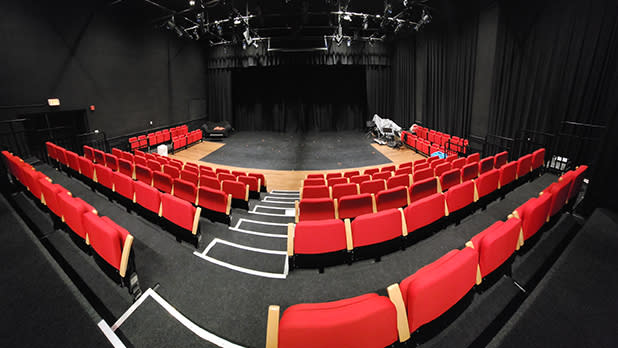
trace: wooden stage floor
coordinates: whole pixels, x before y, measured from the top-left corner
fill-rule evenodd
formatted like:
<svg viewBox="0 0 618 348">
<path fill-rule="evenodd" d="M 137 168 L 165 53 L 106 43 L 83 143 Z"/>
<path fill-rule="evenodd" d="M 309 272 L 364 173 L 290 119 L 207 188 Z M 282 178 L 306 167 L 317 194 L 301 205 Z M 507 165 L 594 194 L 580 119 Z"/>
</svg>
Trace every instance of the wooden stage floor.
<svg viewBox="0 0 618 348">
<path fill-rule="evenodd" d="M 220 142 L 204 141 L 185 150 L 180 151 L 175 154 L 170 154 L 169 157 L 179 159 L 188 162 L 233 170 L 248 171 L 263 173 L 266 178 L 268 190 L 299 190 L 302 180 L 310 173 L 321 173 L 338 172 L 352 170 L 358 170 L 362 172 L 365 169 L 385 166 L 386 164 L 375 166 L 370 166 L 347 168 L 332 170 L 273 170 L 248 168 L 231 166 L 201 161 L 201 159 L 225 145 Z M 384 145 L 379 145 L 374 143 L 370 145 L 389 159 L 392 163 L 397 165 L 401 163 L 414 161 L 425 157 L 405 147 L 398 149 L 394 149 Z"/>
</svg>

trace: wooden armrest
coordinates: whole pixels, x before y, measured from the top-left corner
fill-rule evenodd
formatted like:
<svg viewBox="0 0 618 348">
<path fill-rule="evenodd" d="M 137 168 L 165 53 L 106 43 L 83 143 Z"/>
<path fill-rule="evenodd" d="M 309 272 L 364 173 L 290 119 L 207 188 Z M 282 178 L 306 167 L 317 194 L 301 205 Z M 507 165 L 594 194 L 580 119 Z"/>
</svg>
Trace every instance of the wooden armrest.
<svg viewBox="0 0 618 348">
<path fill-rule="evenodd" d="M 405 221 L 405 216 L 404 212 L 402 208 L 398 208 L 399 211 L 401 216 L 402 226 L 402 236 L 404 236 L 404 237 L 408 235 L 407 226 L 406 219 Z"/>
<path fill-rule="evenodd" d="M 197 234 L 198 227 L 201 214 L 201 207 L 197 207 L 195 213 L 194 219 L 193 221 L 192 234 L 195 235 Z"/>
<path fill-rule="evenodd" d="M 267 329 L 266 340 L 266 348 L 278 348 L 278 331 L 279 327 L 280 307 L 276 305 L 270 305 L 268 309 Z"/>
<path fill-rule="evenodd" d="M 287 237 L 287 255 L 289 256 L 293 256 L 294 252 L 294 230 L 295 226 L 292 222 L 288 224 Z"/>
<path fill-rule="evenodd" d="M 447 204 L 446 199 L 444 202 L 445 216 L 449 216 L 449 213 Z"/>
<path fill-rule="evenodd" d="M 398 284 L 391 284 L 387 289 L 390 301 L 392 302 L 396 309 L 397 315 L 397 326 L 399 337 L 399 341 L 403 342 L 407 341 L 410 337 L 410 332 L 408 320 L 406 311 L 400 288 Z"/>
<path fill-rule="evenodd" d="M 345 229 L 346 241 L 346 246 L 348 251 L 354 250 L 353 249 L 353 241 L 351 227 L 351 223 L 349 217 L 344 220 Z"/>
<path fill-rule="evenodd" d="M 230 215 L 231 211 L 232 195 L 233 194 L 228 194 L 227 201 L 226 211 L 226 215 Z"/>
<path fill-rule="evenodd" d="M 373 213 L 377 213 L 377 205 L 375 195 L 374 193 L 371 193 L 372 205 L 372 207 Z"/>
<path fill-rule="evenodd" d="M 335 219 L 339 219 L 338 204 L 338 200 L 336 199 L 334 199 L 334 209 Z"/>
<path fill-rule="evenodd" d="M 132 243 L 133 245 L 134 238 L 130 233 L 126 238 L 123 247 L 120 266 L 119 268 L 119 272 L 120 276 L 124 278 L 125 277 L 129 259 Z"/>
<path fill-rule="evenodd" d="M 250 189 L 249 191 L 249 186 L 248 184 L 244 187 L 246 188 L 245 195 L 245 201 L 247 201 L 248 203 L 249 199 L 249 195 Z"/>
<path fill-rule="evenodd" d="M 295 200 L 295 223 L 298 223 L 299 221 L 299 201 L 297 200 Z"/>
<path fill-rule="evenodd" d="M 479 196 L 477 186 L 475 181 L 473 180 L 472 180 L 474 184 L 474 202 L 477 202 L 479 200 Z"/>
</svg>

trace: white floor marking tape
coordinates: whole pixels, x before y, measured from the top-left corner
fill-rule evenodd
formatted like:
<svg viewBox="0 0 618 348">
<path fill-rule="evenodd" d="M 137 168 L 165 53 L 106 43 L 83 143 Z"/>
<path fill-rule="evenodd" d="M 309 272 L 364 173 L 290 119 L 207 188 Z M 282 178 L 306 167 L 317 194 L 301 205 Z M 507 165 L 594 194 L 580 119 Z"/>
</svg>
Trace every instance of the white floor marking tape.
<svg viewBox="0 0 618 348">
<path fill-rule="evenodd" d="M 178 321 L 197 336 L 218 346 L 224 348 L 244 348 L 244 347 L 233 343 L 215 335 L 200 327 L 186 317 L 153 290 L 149 287 L 142 295 L 116 322 L 110 329 L 114 331 L 119 328 L 126 319 L 149 297 L 153 299 Z M 125 347 L 123 344 L 122 346 L 118 346 L 118 348 Z"/>
<path fill-rule="evenodd" d="M 287 234 L 275 234 L 271 233 L 259 232 L 248 230 L 243 229 L 235 227 L 229 227 L 229 230 L 242 233 L 266 237 L 279 238 L 287 238 Z"/>
<path fill-rule="evenodd" d="M 277 196 L 287 196 L 294 197 L 298 197 L 301 195 L 298 193 L 276 193 L 272 192 L 268 194 L 270 195 Z"/>
<path fill-rule="evenodd" d="M 123 343 L 118 337 L 112 330 L 106 322 L 105 320 L 101 320 L 98 324 L 97 326 L 98 326 L 114 348 L 126 348 L 126 347 Z"/>
<path fill-rule="evenodd" d="M 283 251 L 266 249 L 256 248 L 238 244 L 216 238 L 215 237 L 203 253 L 198 253 L 196 250 L 193 254 L 205 260 L 223 267 L 244 273 L 269 278 L 282 279 L 286 279 L 289 269 L 287 251 Z M 212 247 L 215 243 L 220 243 L 241 249 L 268 254 L 287 256 L 284 259 L 284 273 L 276 273 L 260 271 L 235 265 L 217 259 L 207 255 L 206 254 Z"/>
<path fill-rule="evenodd" d="M 274 207 L 259 205 L 255 205 L 253 210 L 249 211 L 249 213 L 262 215 L 275 216 L 280 216 L 291 217 L 295 216 L 295 209 L 293 208 L 288 208 Z M 268 209 L 279 210 L 283 210 L 285 214 L 278 214 L 270 213 L 258 212 L 257 209 L 259 208 Z"/>
<path fill-rule="evenodd" d="M 299 191 L 297 190 L 273 190 L 269 193 L 299 193 Z"/>
</svg>

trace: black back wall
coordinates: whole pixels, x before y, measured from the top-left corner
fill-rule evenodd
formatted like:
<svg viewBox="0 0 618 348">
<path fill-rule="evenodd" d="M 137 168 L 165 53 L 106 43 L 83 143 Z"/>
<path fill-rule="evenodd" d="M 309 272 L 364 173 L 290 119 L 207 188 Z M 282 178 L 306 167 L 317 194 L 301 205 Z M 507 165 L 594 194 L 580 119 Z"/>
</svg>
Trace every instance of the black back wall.
<svg viewBox="0 0 618 348">
<path fill-rule="evenodd" d="M 13 119 L 21 114 L 47 111 L 49 107 L 27 108 L 12 108 L 8 106 L 46 103 L 47 98 L 58 97 L 61 101 L 61 110 L 85 109 L 90 105 L 95 105 L 97 111 L 88 113 L 89 128 L 103 130 L 111 136 L 147 129 L 151 120 L 155 127 L 179 122 L 204 115 L 203 100 L 206 94 L 205 73 L 202 47 L 197 43 L 179 39 L 160 29 L 156 29 L 138 14 L 121 12 L 102 1 L 44 1 L 0 1 L 0 12 L 3 18 L 0 22 L 0 45 L 3 49 L 0 64 L 0 105 L 0 118 Z"/>
</svg>

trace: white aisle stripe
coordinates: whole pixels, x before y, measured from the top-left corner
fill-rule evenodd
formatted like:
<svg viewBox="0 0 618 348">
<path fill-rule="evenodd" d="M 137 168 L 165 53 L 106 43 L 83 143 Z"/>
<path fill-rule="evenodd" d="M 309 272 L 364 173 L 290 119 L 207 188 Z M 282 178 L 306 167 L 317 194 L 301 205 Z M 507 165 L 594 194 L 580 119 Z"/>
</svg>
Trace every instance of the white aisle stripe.
<svg viewBox="0 0 618 348">
<path fill-rule="evenodd" d="M 158 294 L 149 287 L 142 295 L 118 320 L 112 327 L 111 330 L 116 330 L 145 300 L 146 298 L 151 297 L 179 322 L 199 337 L 223 348 L 244 348 L 244 347 L 233 343 L 215 335 L 200 327 L 187 318 Z"/>
<path fill-rule="evenodd" d="M 116 334 L 115 334 L 106 322 L 105 320 L 101 320 L 98 324 L 98 326 L 114 348 L 126 348 L 126 347 Z"/>
</svg>

